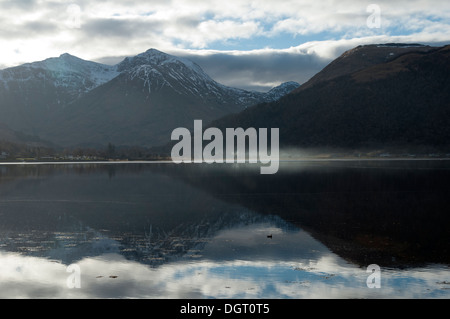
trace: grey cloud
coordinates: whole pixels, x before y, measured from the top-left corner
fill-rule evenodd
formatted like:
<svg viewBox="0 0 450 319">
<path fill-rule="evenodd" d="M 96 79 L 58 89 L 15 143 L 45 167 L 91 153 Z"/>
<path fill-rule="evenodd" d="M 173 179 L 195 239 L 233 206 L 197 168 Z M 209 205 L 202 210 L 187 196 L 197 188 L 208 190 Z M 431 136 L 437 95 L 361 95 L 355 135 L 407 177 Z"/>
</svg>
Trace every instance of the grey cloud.
<svg viewBox="0 0 450 319">
<path fill-rule="evenodd" d="M 7 39 L 27 39 L 36 37 L 36 35 L 40 36 L 53 33 L 58 32 L 59 28 L 57 24 L 47 21 L 31 21 L 24 24 L 18 25 L 8 25 L 1 29 L 0 30 L 0 38 Z"/>
<path fill-rule="evenodd" d="M 197 55 L 189 54 L 184 56 L 200 65 L 212 78 L 221 83 L 229 86 L 252 90 L 262 91 L 266 91 L 272 87 L 274 83 L 280 83 L 288 81 L 295 81 L 303 84 L 330 62 L 314 54 L 308 55 L 294 53 L 280 52 L 269 52 L 260 54 L 232 55 L 221 53 L 206 55 Z"/>
<path fill-rule="evenodd" d="M 181 17 L 176 20 L 176 24 L 180 27 L 184 27 L 195 28 L 201 23 L 201 19 L 197 17 L 187 16 L 183 16 L 185 17 Z"/>
<path fill-rule="evenodd" d="M 283 52 L 279 51 L 277 52 L 251 53 L 241 54 L 215 53 L 206 55 L 202 54 L 188 53 L 180 51 L 178 52 L 166 52 L 168 53 L 191 60 L 201 66 L 203 70 L 215 80 L 220 83 L 228 86 L 245 89 L 265 92 L 272 88 L 274 83 L 281 83 L 289 81 L 294 81 L 303 83 L 307 81 L 331 61 L 322 58 L 315 54 L 304 54 Z M 105 57 L 97 60 L 97 62 L 111 65 L 121 62 L 125 57 Z"/>
<path fill-rule="evenodd" d="M 37 5 L 37 0 L 6 0 L 8 1 L 4 1 L 0 2 L 0 10 L 27 10 L 34 9 Z"/>
<path fill-rule="evenodd" d="M 37 34 L 49 33 L 57 31 L 59 29 L 57 25 L 54 23 L 46 21 L 32 21 L 21 27 L 22 28 L 26 29 L 27 33 L 31 31 Z"/>
<path fill-rule="evenodd" d="M 82 31 L 88 38 L 97 37 L 122 38 L 126 37 L 127 38 L 131 37 L 144 36 L 150 33 L 156 32 L 160 29 L 161 25 L 155 22 L 141 21 L 129 19 L 95 19 L 88 21 L 82 25 Z"/>
</svg>

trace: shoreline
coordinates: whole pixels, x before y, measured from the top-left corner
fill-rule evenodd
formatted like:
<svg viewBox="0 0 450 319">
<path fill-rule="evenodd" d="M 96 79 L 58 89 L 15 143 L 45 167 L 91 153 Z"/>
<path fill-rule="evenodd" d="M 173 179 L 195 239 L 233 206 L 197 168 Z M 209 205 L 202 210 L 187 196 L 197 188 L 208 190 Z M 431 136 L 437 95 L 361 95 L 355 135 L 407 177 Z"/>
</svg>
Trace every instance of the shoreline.
<svg viewBox="0 0 450 319">
<path fill-rule="evenodd" d="M 277 160 L 280 162 L 344 162 L 346 161 L 350 162 L 363 161 L 381 161 L 385 162 L 392 161 L 450 161 L 449 157 L 442 158 L 438 157 L 417 157 L 413 158 L 409 157 L 389 157 L 385 158 L 375 157 L 366 157 L 362 158 L 356 157 L 334 157 L 330 158 L 304 157 L 302 158 L 290 158 Z M 108 160 L 100 161 L 102 160 L 90 161 L 89 160 L 83 161 L 41 161 L 35 160 L 37 161 L 0 161 L 0 166 L 3 165 L 68 165 L 97 164 L 171 164 L 176 164 L 171 160 Z M 252 164 L 247 161 L 244 163 L 230 163 L 233 164 Z M 186 164 L 208 164 L 204 162 L 200 163 L 195 163 L 183 163 Z M 231 164 L 225 162 L 223 163 L 213 163 L 216 164 Z"/>
</svg>

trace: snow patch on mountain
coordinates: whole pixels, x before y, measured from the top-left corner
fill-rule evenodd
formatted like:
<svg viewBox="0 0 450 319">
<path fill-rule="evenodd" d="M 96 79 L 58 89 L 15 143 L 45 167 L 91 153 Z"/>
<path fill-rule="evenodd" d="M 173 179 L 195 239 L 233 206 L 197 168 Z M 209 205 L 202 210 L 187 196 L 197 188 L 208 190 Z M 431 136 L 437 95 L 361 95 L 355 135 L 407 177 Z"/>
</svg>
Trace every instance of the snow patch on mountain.
<svg viewBox="0 0 450 319">
<path fill-rule="evenodd" d="M 174 91 L 181 95 L 194 95 L 208 101 L 218 102 L 225 105 L 233 104 L 242 108 L 263 102 L 270 102 L 278 99 L 300 85 L 295 82 L 287 82 L 265 93 L 234 88 L 223 85 L 212 79 L 199 65 L 185 58 L 181 58 L 153 49 L 151 49 L 133 57 L 126 58 L 117 65 L 112 66 L 84 60 L 66 53 L 56 57 L 37 62 L 29 63 L 16 67 L 0 70 L 0 85 L 7 89 L 14 83 L 14 87 L 25 87 L 36 86 L 36 83 L 45 83 L 45 87 L 51 88 L 62 88 L 74 100 L 101 85 L 106 83 L 119 76 L 125 77 L 127 81 L 136 81 L 143 86 L 143 90 L 151 94 L 167 89 Z"/>
<path fill-rule="evenodd" d="M 293 81 L 290 81 L 283 83 L 267 92 L 266 97 L 267 95 L 266 99 L 269 101 L 274 101 L 278 100 L 287 94 L 298 88 L 301 85 L 298 83 Z"/>
<path fill-rule="evenodd" d="M 43 80 L 51 82 L 56 87 L 61 87 L 66 88 L 77 95 L 87 92 L 111 80 L 120 74 L 117 70 L 115 66 L 111 66 L 83 60 L 67 53 L 55 58 L 50 58 L 43 61 L 29 63 L 16 67 L 6 69 L 0 71 L 0 79 L 3 83 L 5 88 L 8 88 L 8 82 L 14 81 L 17 82 L 28 82 L 34 80 L 38 81 Z"/>
<path fill-rule="evenodd" d="M 387 43 L 385 44 L 381 44 L 375 45 L 380 48 L 383 47 L 399 48 L 403 48 L 420 47 L 426 47 L 426 46 L 422 44 L 418 44 L 412 43 L 413 44 L 403 43 Z"/>
<path fill-rule="evenodd" d="M 115 66 L 111 66 L 83 60 L 66 53 L 57 58 L 50 58 L 46 60 L 25 65 L 31 68 L 38 68 L 50 71 L 55 78 L 55 86 L 71 86 L 71 81 L 79 77 L 87 79 L 84 83 L 91 82 L 91 86 L 86 88 L 89 90 L 107 82 L 120 75 Z"/>
<path fill-rule="evenodd" d="M 127 75 L 129 80 L 141 79 L 145 89 L 150 93 L 159 91 L 166 87 L 170 88 L 181 94 L 193 94 L 206 99 L 214 98 L 217 101 L 225 103 L 232 101 L 243 106 L 247 106 L 263 102 L 275 101 L 299 86 L 297 82 L 287 82 L 273 89 L 266 93 L 246 90 L 235 88 L 225 86 L 215 81 L 205 73 L 199 65 L 185 58 L 179 58 L 159 51 L 155 49 L 151 49 L 134 57 L 126 58 L 117 65 L 117 70 Z"/>
</svg>

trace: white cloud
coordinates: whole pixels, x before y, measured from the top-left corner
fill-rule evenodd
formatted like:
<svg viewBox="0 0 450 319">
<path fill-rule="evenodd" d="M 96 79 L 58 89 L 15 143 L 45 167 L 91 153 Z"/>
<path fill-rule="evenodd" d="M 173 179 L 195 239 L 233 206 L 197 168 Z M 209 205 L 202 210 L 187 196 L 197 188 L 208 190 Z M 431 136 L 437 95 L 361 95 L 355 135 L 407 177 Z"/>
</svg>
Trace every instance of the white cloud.
<svg viewBox="0 0 450 319">
<path fill-rule="evenodd" d="M 0 0 L 0 19 L 2 26 L 0 33 L 0 65 L 11 66 L 43 59 L 67 52 L 89 60 L 98 60 L 106 57 L 129 56 L 154 48 L 165 51 L 197 56 L 197 60 L 207 61 L 206 56 L 219 58 L 226 54 L 236 63 L 239 58 L 250 63 L 247 68 L 242 63 L 233 80 L 230 72 L 235 64 L 213 67 L 210 63 L 206 68 L 228 84 L 236 83 L 242 86 L 263 88 L 284 80 L 295 80 L 302 82 L 310 77 L 328 62 L 347 49 L 360 44 L 401 41 L 406 42 L 439 43 L 450 42 L 450 3 L 439 0 L 424 1 L 420 0 L 400 1 L 380 0 L 375 3 L 380 6 L 382 27 L 378 29 L 368 29 L 366 22 L 369 14 L 366 10 L 369 3 L 354 0 L 332 1 L 286 0 L 281 1 L 267 0 L 253 1 L 229 0 L 225 3 L 218 0 L 175 0 L 129 1 L 105 0 L 91 1 L 83 0 L 57 1 L 35 0 Z M 295 57 L 298 64 L 291 67 L 297 74 L 295 79 L 279 58 L 278 64 L 263 58 L 269 56 Z M 262 63 L 257 71 L 256 63 L 250 62 L 253 56 Z M 248 50 L 247 42 L 259 50 Z M 276 44 L 284 49 L 269 49 Z M 285 71 L 284 78 L 278 75 L 281 71 Z M 236 48 L 236 50 L 222 50 L 225 48 Z M 221 48 L 214 51 L 210 48 Z"/>
</svg>

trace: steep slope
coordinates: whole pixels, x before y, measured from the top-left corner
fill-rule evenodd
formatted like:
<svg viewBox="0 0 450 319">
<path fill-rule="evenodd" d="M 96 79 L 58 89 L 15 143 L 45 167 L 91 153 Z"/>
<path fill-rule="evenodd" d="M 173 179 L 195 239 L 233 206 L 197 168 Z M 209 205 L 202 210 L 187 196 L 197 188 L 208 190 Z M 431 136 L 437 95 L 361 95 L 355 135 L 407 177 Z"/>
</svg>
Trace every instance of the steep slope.
<svg viewBox="0 0 450 319">
<path fill-rule="evenodd" d="M 433 47 L 417 44 L 407 44 L 390 43 L 386 44 L 379 44 L 359 46 L 345 52 L 341 56 L 334 60 L 321 71 L 314 76 L 306 83 L 296 90 L 297 92 L 312 87 L 318 83 L 335 79 L 341 76 L 347 75 L 364 69 L 376 65 L 390 61 L 406 53 L 415 52 L 426 52 L 433 49 Z"/>
<path fill-rule="evenodd" d="M 270 102 L 275 101 L 299 87 L 299 83 L 291 81 L 283 83 L 267 92 L 261 92 L 249 91 L 225 86 L 215 81 L 206 74 L 199 65 L 187 59 L 176 57 L 154 49 L 149 50 L 132 58 L 127 58 L 117 65 L 117 70 L 126 76 L 130 82 L 137 79 L 143 82 L 144 90 L 148 90 L 149 94 L 160 91 L 164 88 L 169 88 L 181 95 L 195 95 L 205 101 L 226 106 L 230 106 L 236 110 L 241 110 L 251 105 L 263 102 Z"/>
<path fill-rule="evenodd" d="M 207 102 L 211 102 L 217 104 L 229 105 L 238 110 L 250 105 L 260 102 L 264 97 L 264 93 L 251 92 L 227 87 L 218 83 L 212 79 L 196 64 L 186 59 L 176 57 L 159 51 L 155 49 L 151 49 L 132 58 L 127 58 L 122 62 L 118 64 L 117 69 L 131 82 L 136 80 L 142 82 L 143 89 L 147 91 L 149 95 L 154 92 L 158 92 L 164 89 L 172 90 L 181 95 L 195 95 Z"/>
<path fill-rule="evenodd" d="M 24 68 L 40 69 L 47 70 L 50 74 L 54 82 L 55 87 L 65 87 L 75 99 L 82 94 L 87 92 L 110 80 L 118 75 L 117 67 L 97 63 L 80 59 L 67 53 L 66 53 L 57 58 L 50 58 L 46 60 L 23 65 Z"/>
<path fill-rule="evenodd" d="M 12 130 L 7 126 L 4 124 L 0 123 L 0 143 L 1 141 L 5 142 L 18 143 L 23 143 L 24 141 L 20 135 L 16 132 Z"/>
<path fill-rule="evenodd" d="M 179 127 L 191 128 L 195 119 L 201 119 L 207 122 L 228 114 L 239 112 L 251 105 L 265 101 L 272 101 L 298 87 L 297 83 L 289 82 L 267 93 L 253 92 L 227 87 L 213 80 L 195 63 L 166 54 L 154 49 L 131 58 L 127 58 L 116 66 L 120 74 L 110 81 L 94 89 L 55 114 L 53 126 L 42 132 L 42 136 L 62 145 L 88 145 L 93 146 L 106 144 L 151 146 L 165 143 L 169 141 L 173 129 Z"/>
<path fill-rule="evenodd" d="M 291 81 L 283 83 L 282 84 L 278 86 L 273 88 L 266 93 L 263 94 L 262 99 L 263 102 L 273 102 L 278 100 L 284 96 L 292 92 L 300 87 L 299 83 Z"/>
<path fill-rule="evenodd" d="M 412 50 L 381 63 L 372 63 L 355 71 L 351 66 L 349 70 L 343 69 L 342 75 L 330 79 L 320 74 L 315 78 L 323 77 L 325 80 L 305 84 L 306 88 L 300 88 L 276 102 L 252 107 L 237 115 L 227 117 L 211 124 L 218 127 L 280 127 L 280 144 L 284 146 L 307 147 L 342 147 L 351 149 L 363 147 L 404 147 L 408 149 L 429 146 L 447 150 L 450 137 L 450 45 L 440 48 L 432 48 L 422 51 Z M 346 64 L 352 66 L 351 55 Z"/>
<path fill-rule="evenodd" d="M 64 54 L 57 58 L 51 58 L 43 61 L 26 64 L 16 67 L 0 70 L 0 117 L 2 122 L 6 123 L 13 129 L 36 135 L 40 134 L 42 127 L 49 125 L 48 119 L 52 114 L 89 91 L 119 75 L 114 67 L 83 60 L 68 54 Z"/>
<path fill-rule="evenodd" d="M 31 136 L 23 133 L 12 130 L 6 125 L 0 122 L 0 160 L 6 160 L 15 158 L 22 154 L 26 156 L 32 155 L 37 156 L 39 155 L 44 156 L 54 147 L 54 145 L 35 136 Z"/>
</svg>

